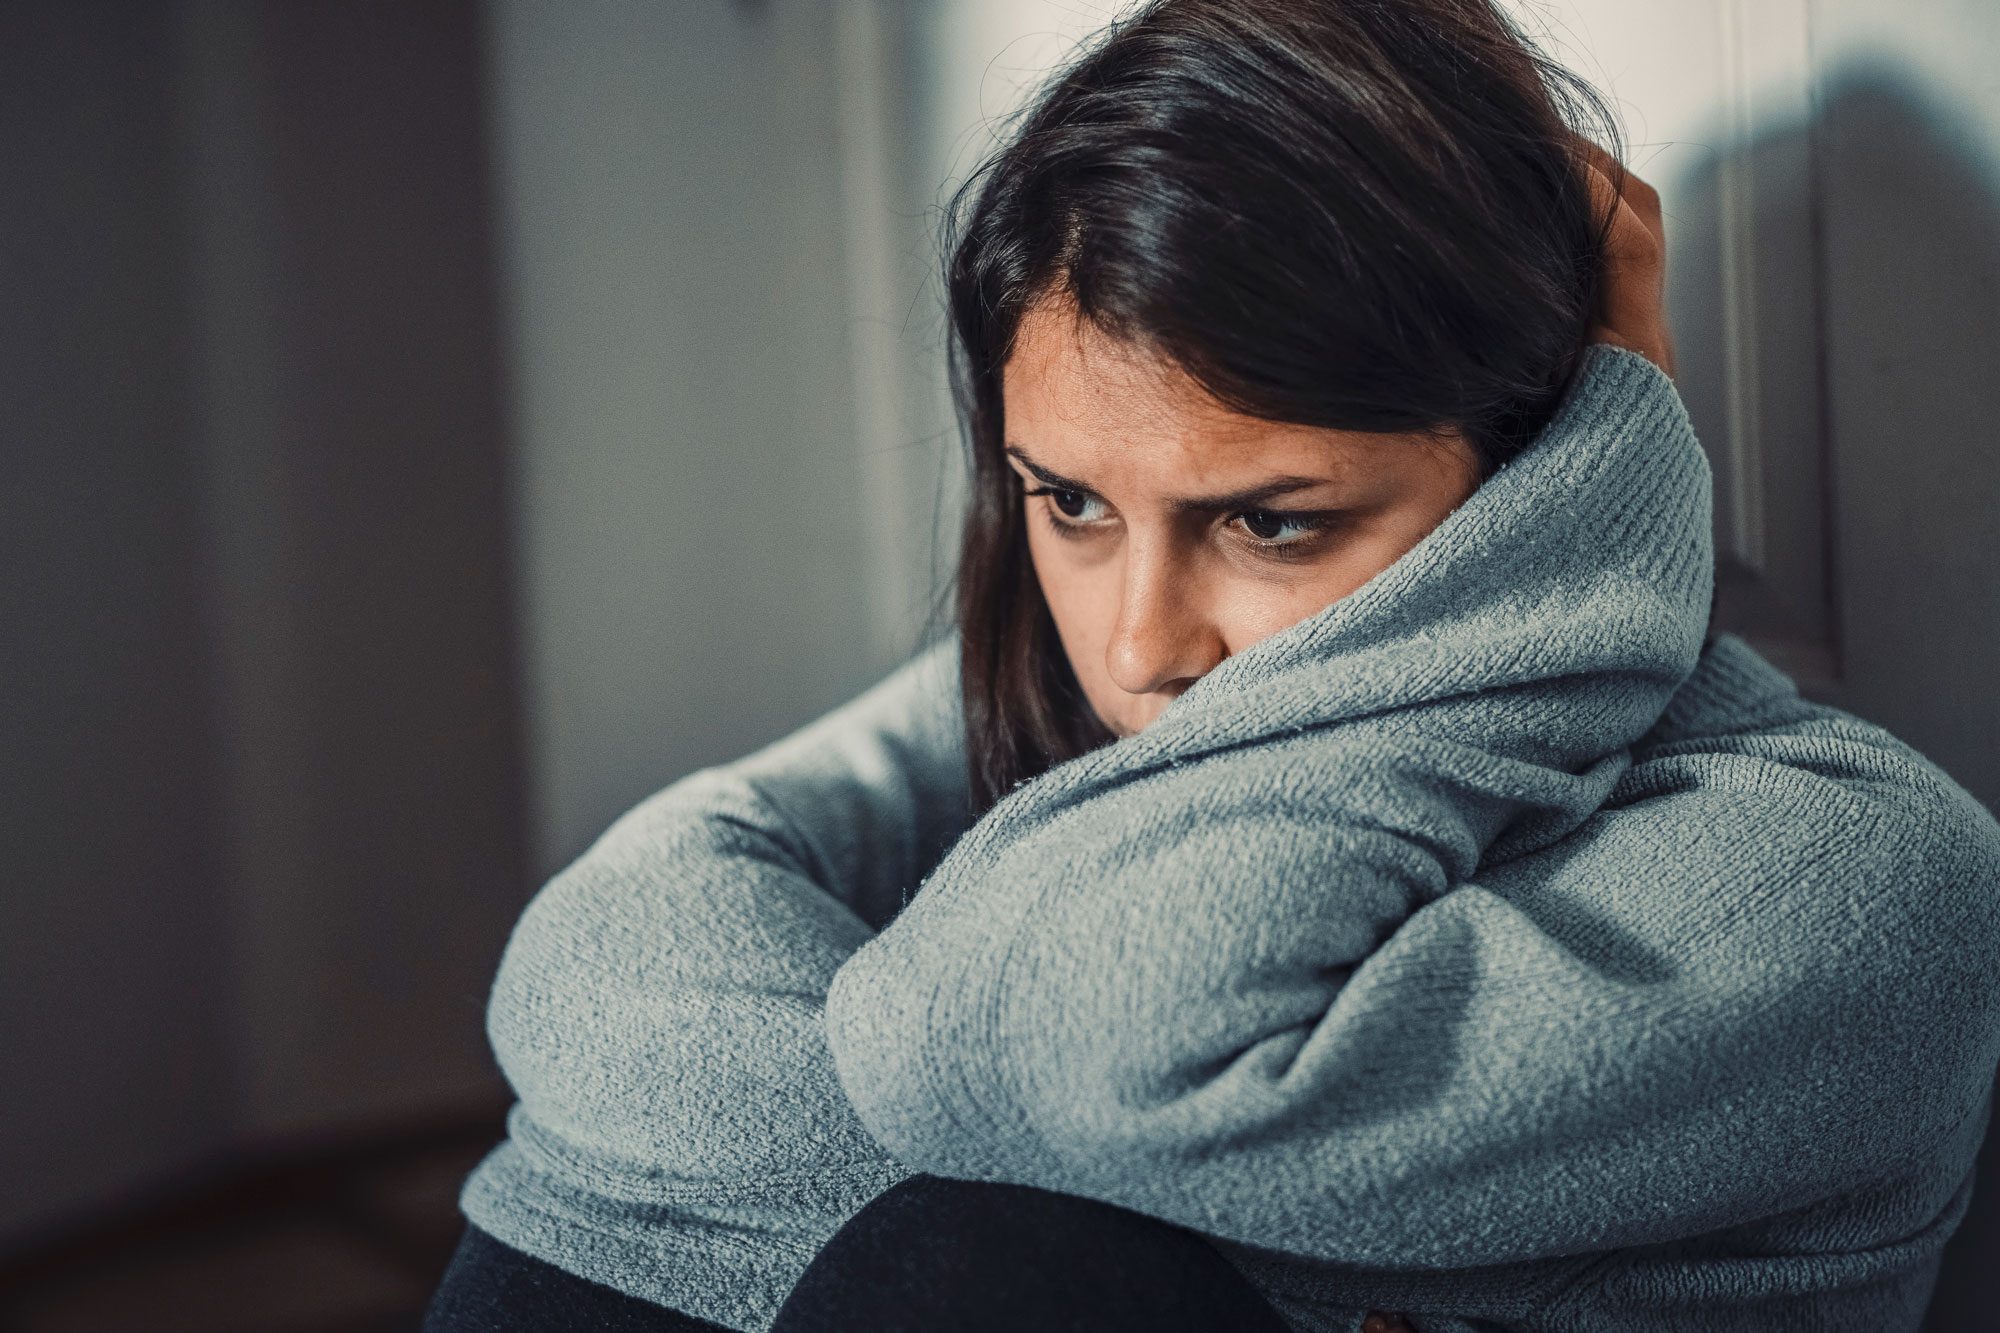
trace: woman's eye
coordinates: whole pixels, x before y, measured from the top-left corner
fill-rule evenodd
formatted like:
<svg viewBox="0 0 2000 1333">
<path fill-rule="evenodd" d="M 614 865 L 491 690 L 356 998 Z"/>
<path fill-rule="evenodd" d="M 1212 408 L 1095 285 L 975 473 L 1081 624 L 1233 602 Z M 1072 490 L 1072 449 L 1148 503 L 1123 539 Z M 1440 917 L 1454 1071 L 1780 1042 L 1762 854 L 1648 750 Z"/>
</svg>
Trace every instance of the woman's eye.
<svg viewBox="0 0 2000 1333">
<path fill-rule="evenodd" d="M 1334 524 L 1338 511 L 1278 511 L 1250 510 L 1235 515 L 1229 522 L 1240 523 L 1249 540 L 1246 544 L 1259 554 L 1277 559 L 1296 559 L 1307 555 L 1320 544 L 1315 539 Z M 1049 525 L 1063 537 L 1082 536 L 1100 520 L 1089 508 L 1103 503 L 1088 493 L 1072 489 L 1041 486 L 1024 490 L 1024 496 L 1047 496 L 1051 504 L 1044 510 Z"/>
<path fill-rule="evenodd" d="M 1067 517 L 1085 521 L 1085 513 L 1092 499 L 1082 492 L 1060 489 L 1053 492 L 1052 501 Z"/>
<path fill-rule="evenodd" d="M 1075 490 L 1043 486 L 1023 491 L 1025 496 L 1049 496 L 1053 507 L 1066 519 L 1072 522 L 1084 523 L 1094 521 L 1085 515 L 1087 507 L 1094 502 L 1094 498 L 1083 492 Z"/>
<path fill-rule="evenodd" d="M 1246 531 L 1261 545 L 1275 547 L 1301 546 L 1329 525 L 1330 516 L 1317 513 L 1293 513 L 1252 510 L 1238 515 Z"/>
</svg>

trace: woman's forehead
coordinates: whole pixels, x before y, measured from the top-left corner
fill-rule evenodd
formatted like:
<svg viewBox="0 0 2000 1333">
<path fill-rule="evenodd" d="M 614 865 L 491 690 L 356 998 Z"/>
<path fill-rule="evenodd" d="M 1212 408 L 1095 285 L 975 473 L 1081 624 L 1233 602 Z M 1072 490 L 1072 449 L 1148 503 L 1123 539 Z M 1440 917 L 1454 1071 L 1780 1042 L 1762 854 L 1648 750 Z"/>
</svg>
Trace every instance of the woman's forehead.
<svg viewBox="0 0 2000 1333">
<path fill-rule="evenodd" d="M 1009 437 L 1041 462 L 1061 470 L 1062 464 L 1042 455 L 1059 455 L 1071 462 L 1141 446 L 1150 454 L 1181 455 L 1182 466 L 1224 461 L 1228 456 L 1262 452 L 1275 446 L 1303 447 L 1302 429 L 1236 413 L 1215 400 L 1182 370 L 1148 351 L 1113 339 L 1088 322 L 1062 312 L 1039 308 L 1025 316 L 1004 375 L 1004 412 Z"/>
<path fill-rule="evenodd" d="M 1063 307 L 1041 307 L 1025 315 L 1003 375 L 1005 427 L 1011 455 L 1101 490 L 1120 480 L 1128 485 L 1172 492 L 1208 494 L 1254 486 L 1273 474 L 1313 474 L 1334 482 L 1404 470 L 1434 451 L 1414 448 L 1412 437 L 1279 422 L 1239 413 L 1218 402 L 1181 369 L 1144 349 L 1114 339 Z"/>
</svg>

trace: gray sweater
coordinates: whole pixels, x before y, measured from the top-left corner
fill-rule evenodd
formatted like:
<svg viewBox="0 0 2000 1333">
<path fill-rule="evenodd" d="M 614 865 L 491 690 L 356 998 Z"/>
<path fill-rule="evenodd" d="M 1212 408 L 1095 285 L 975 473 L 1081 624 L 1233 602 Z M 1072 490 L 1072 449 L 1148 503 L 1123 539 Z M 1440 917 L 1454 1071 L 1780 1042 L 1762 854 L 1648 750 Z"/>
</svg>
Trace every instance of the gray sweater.
<svg viewBox="0 0 2000 1333">
<path fill-rule="evenodd" d="M 1914 1330 L 1970 1190 L 2000 1042 L 2000 824 L 1942 772 L 1877 726 L 1809 701 L 1738 637 L 1702 642 L 1711 570 L 1708 472 L 1671 382 L 1635 353 L 1597 347 L 1543 438 L 1365 588 L 1219 664 L 1146 729 L 1025 782 L 975 822 L 967 805 L 954 638 L 938 642 L 853 701 L 748 757 L 689 775 L 634 808 L 535 898 L 511 939 L 490 1001 L 488 1035 L 519 1098 L 504 1142 L 465 1184 L 466 1216 L 497 1239 L 589 1278 L 741 1330 L 763 1330 L 819 1244 L 865 1201 L 911 1172 L 1026 1183 L 1103 1199 L 1204 1230 L 1300 1330 L 1353 1332 L 1367 1308 L 1408 1310 L 1421 1330 Z"/>
</svg>

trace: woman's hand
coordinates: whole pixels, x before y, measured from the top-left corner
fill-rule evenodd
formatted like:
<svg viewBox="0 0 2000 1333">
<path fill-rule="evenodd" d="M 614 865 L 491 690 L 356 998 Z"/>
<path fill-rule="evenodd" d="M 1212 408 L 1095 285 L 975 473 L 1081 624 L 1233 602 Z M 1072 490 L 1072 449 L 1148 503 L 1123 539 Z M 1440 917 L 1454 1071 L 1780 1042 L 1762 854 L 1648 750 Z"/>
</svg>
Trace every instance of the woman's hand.
<svg viewBox="0 0 2000 1333">
<path fill-rule="evenodd" d="M 1613 183 L 1619 166 L 1607 151 L 1589 140 L 1578 138 L 1592 195 L 1600 216 L 1616 197 L 1617 211 L 1606 247 L 1606 279 L 1588 336 L 1590 341 L 1612 343 L 1642 354 L 1673 378 L 1675 371 L 1674 351 L 1665 313 L 1665 242 L 1660 200 L 1656 190 L 1627 168 L 1621 196 Z"/>
</svg>

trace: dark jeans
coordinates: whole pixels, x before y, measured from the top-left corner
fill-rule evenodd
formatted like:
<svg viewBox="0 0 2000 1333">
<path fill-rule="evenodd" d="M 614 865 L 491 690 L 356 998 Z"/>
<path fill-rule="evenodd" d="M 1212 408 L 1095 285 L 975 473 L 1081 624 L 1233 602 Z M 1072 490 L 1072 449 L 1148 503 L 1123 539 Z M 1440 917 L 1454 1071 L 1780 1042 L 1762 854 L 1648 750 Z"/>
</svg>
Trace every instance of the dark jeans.
<svg viewBox="0 0 2000 1333">
<path fill-rule="evenodd" d="M 1252 1286 L 1199 1233 L 1111 1205 L 1026 1186 L 962 1182 L 918 1174 L 881 1193 L 846 1222 L 811 1261 L 778 1313 L 771 1333 L 924 1333 L 947 1328 L 959 1333 L 1214 1333 L 1288 1333 L 1288 1326 Z M 592 1329 L 613 1333 L 710 1333 L 719 1326 L 576 1277 L 468 1229 L 430 1305 L 424 1333 Z"/>
</svg>

